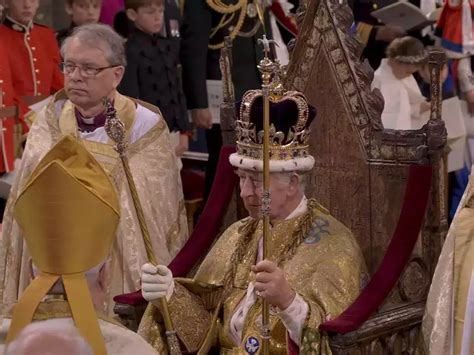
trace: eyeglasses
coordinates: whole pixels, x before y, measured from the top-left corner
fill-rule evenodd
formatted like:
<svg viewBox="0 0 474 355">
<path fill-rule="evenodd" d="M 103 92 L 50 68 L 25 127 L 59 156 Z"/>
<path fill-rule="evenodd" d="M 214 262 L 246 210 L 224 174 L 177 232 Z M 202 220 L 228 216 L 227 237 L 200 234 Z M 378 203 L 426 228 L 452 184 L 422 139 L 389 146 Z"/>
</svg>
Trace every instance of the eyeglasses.
<svg viewBox="0 0 474 355">
<path fill-rule="evenodd" d="M 72 75 L 76 69 L 77 68 L 78 69 L 81 76 L 88 78 L 94 77 L 104 70 L 120 66 L 121 65 L 112 65 L 104 67 L 99 67 L 99 68 L 88 66 L 81 66 L 71 63 L 66 63 L 64 62 L 60 64 L 60 68 L 61 72 L 67 75 Z"/>
</svg>

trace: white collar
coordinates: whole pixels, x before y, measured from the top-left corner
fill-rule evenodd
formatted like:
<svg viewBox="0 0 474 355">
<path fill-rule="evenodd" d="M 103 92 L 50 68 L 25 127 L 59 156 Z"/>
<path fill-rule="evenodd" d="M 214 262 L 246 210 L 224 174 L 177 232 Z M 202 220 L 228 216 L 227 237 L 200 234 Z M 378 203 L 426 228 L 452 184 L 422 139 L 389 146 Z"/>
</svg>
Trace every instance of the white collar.
<svg viewBox="0 0 474 355">
<path fill-rule="evenodd" d="M 12 23 L 12 27 L 15 31 L 22 32 L 30 32 L 33 27 L 33 21 L 31 21 L 26 25 L 23 24 L 15 20 L 9 16 L 7 14 L 6 18 Z"/>
<path fill-rule="evenodd" d="M 286 220 L 287 220 L 299 217 L 300 216 L 307 212 L 308 208 L 307 207 L 307 199 L 305 195 L 304 194 L 299 204 L 285 219 Z"/>
</svg>

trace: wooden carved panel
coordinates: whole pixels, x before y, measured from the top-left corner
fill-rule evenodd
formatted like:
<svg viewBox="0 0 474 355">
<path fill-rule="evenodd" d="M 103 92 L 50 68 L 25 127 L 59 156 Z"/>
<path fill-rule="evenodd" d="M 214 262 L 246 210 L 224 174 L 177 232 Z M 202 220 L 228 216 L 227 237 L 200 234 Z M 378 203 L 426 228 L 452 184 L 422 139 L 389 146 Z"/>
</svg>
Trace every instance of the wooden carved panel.
<svg viewBox="0 0 474 355">
<path fill-rule="evenodd" d="M 442 196 L 445 182 L 444 163 L 441 157 L 446 138 L 446 132 L 442 121 L 433 119 L 420 130 L 407 131 L 385 130 L 382 125 L 383 98 L 378 90 L 370 90 L 373 73 L 368 63 L 362 63 L 359 58 L 363 46 L 349 33 L 353 21 L 352 14 L 345 1 L 333 0 L 312 0 L 301 6 L 305 13 L 300 12 L 300 34 L 294 46 L 286 80 L 286 87 L 304 92 L 310 103 L 317 108 L 318 114 L 312 126 L 311 141 L 311 153 L 315 156 L 316 162 L 308 192 L 328 208 L 333 215 L 351 229 L 360 243 L 370 271 L 374 272 L 382 259 L 397 224 L 404 196 L 409 164 L 433 164 L 435 172 L 429 209 L 419 241 L 398 286 L 391 294 L 385 305 L 390 308 L 402 304 L 419 301 L 425 297 L 434 263 L 439 252 L 439 244 L 446 230 L 445 202 Z M 432 243 L 433 236 L 438 243 Z"/>
</svg>

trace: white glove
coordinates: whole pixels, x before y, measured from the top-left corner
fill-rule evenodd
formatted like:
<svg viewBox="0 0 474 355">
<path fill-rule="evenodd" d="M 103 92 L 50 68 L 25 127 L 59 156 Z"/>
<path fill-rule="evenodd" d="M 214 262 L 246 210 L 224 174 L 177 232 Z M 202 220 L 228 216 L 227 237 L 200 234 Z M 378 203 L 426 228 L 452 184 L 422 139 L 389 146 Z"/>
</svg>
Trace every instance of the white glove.
<svg viewBox="0 0 474 355">
<path fill-rule="evenodd" d="M 163 265 L 155 266 L 149 263 L 147 263 L 142 266 L 141 281 L 142 295 L 144 299 L 157 305 L 159 304 L 158 300 L 163 297 L 166 297 L 167 301 L 169 301 L 174 291 L 174 282 L 172 273 L 170 269 Z"/>
</svg>

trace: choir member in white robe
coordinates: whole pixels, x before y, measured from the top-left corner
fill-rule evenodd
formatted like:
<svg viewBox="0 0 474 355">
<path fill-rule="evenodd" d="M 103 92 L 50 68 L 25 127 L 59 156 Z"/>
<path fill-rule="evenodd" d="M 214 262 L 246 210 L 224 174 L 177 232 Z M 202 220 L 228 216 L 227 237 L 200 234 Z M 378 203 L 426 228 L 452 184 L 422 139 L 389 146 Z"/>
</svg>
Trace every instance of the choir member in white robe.
<svg viewBox="0 0 474 355">
<path fill-rule="evenodd" d="M 421 114 L 429 109 L 429 105 L 423 96 L 413 75 L 417 71 L 427 62 L 428 54 L 421 42 L 415 38 L 406 36 L 395 40 L 391 43 L 387 49 L 387 58 L 382 60 L 380 67 L 375 72 L 372 87 L 380 90 L 383 96 L 385 103 L 384 109 L 382 115 L 383 128 L 405 130 L 420 128 L 422 118 Z"/>
</svg>

